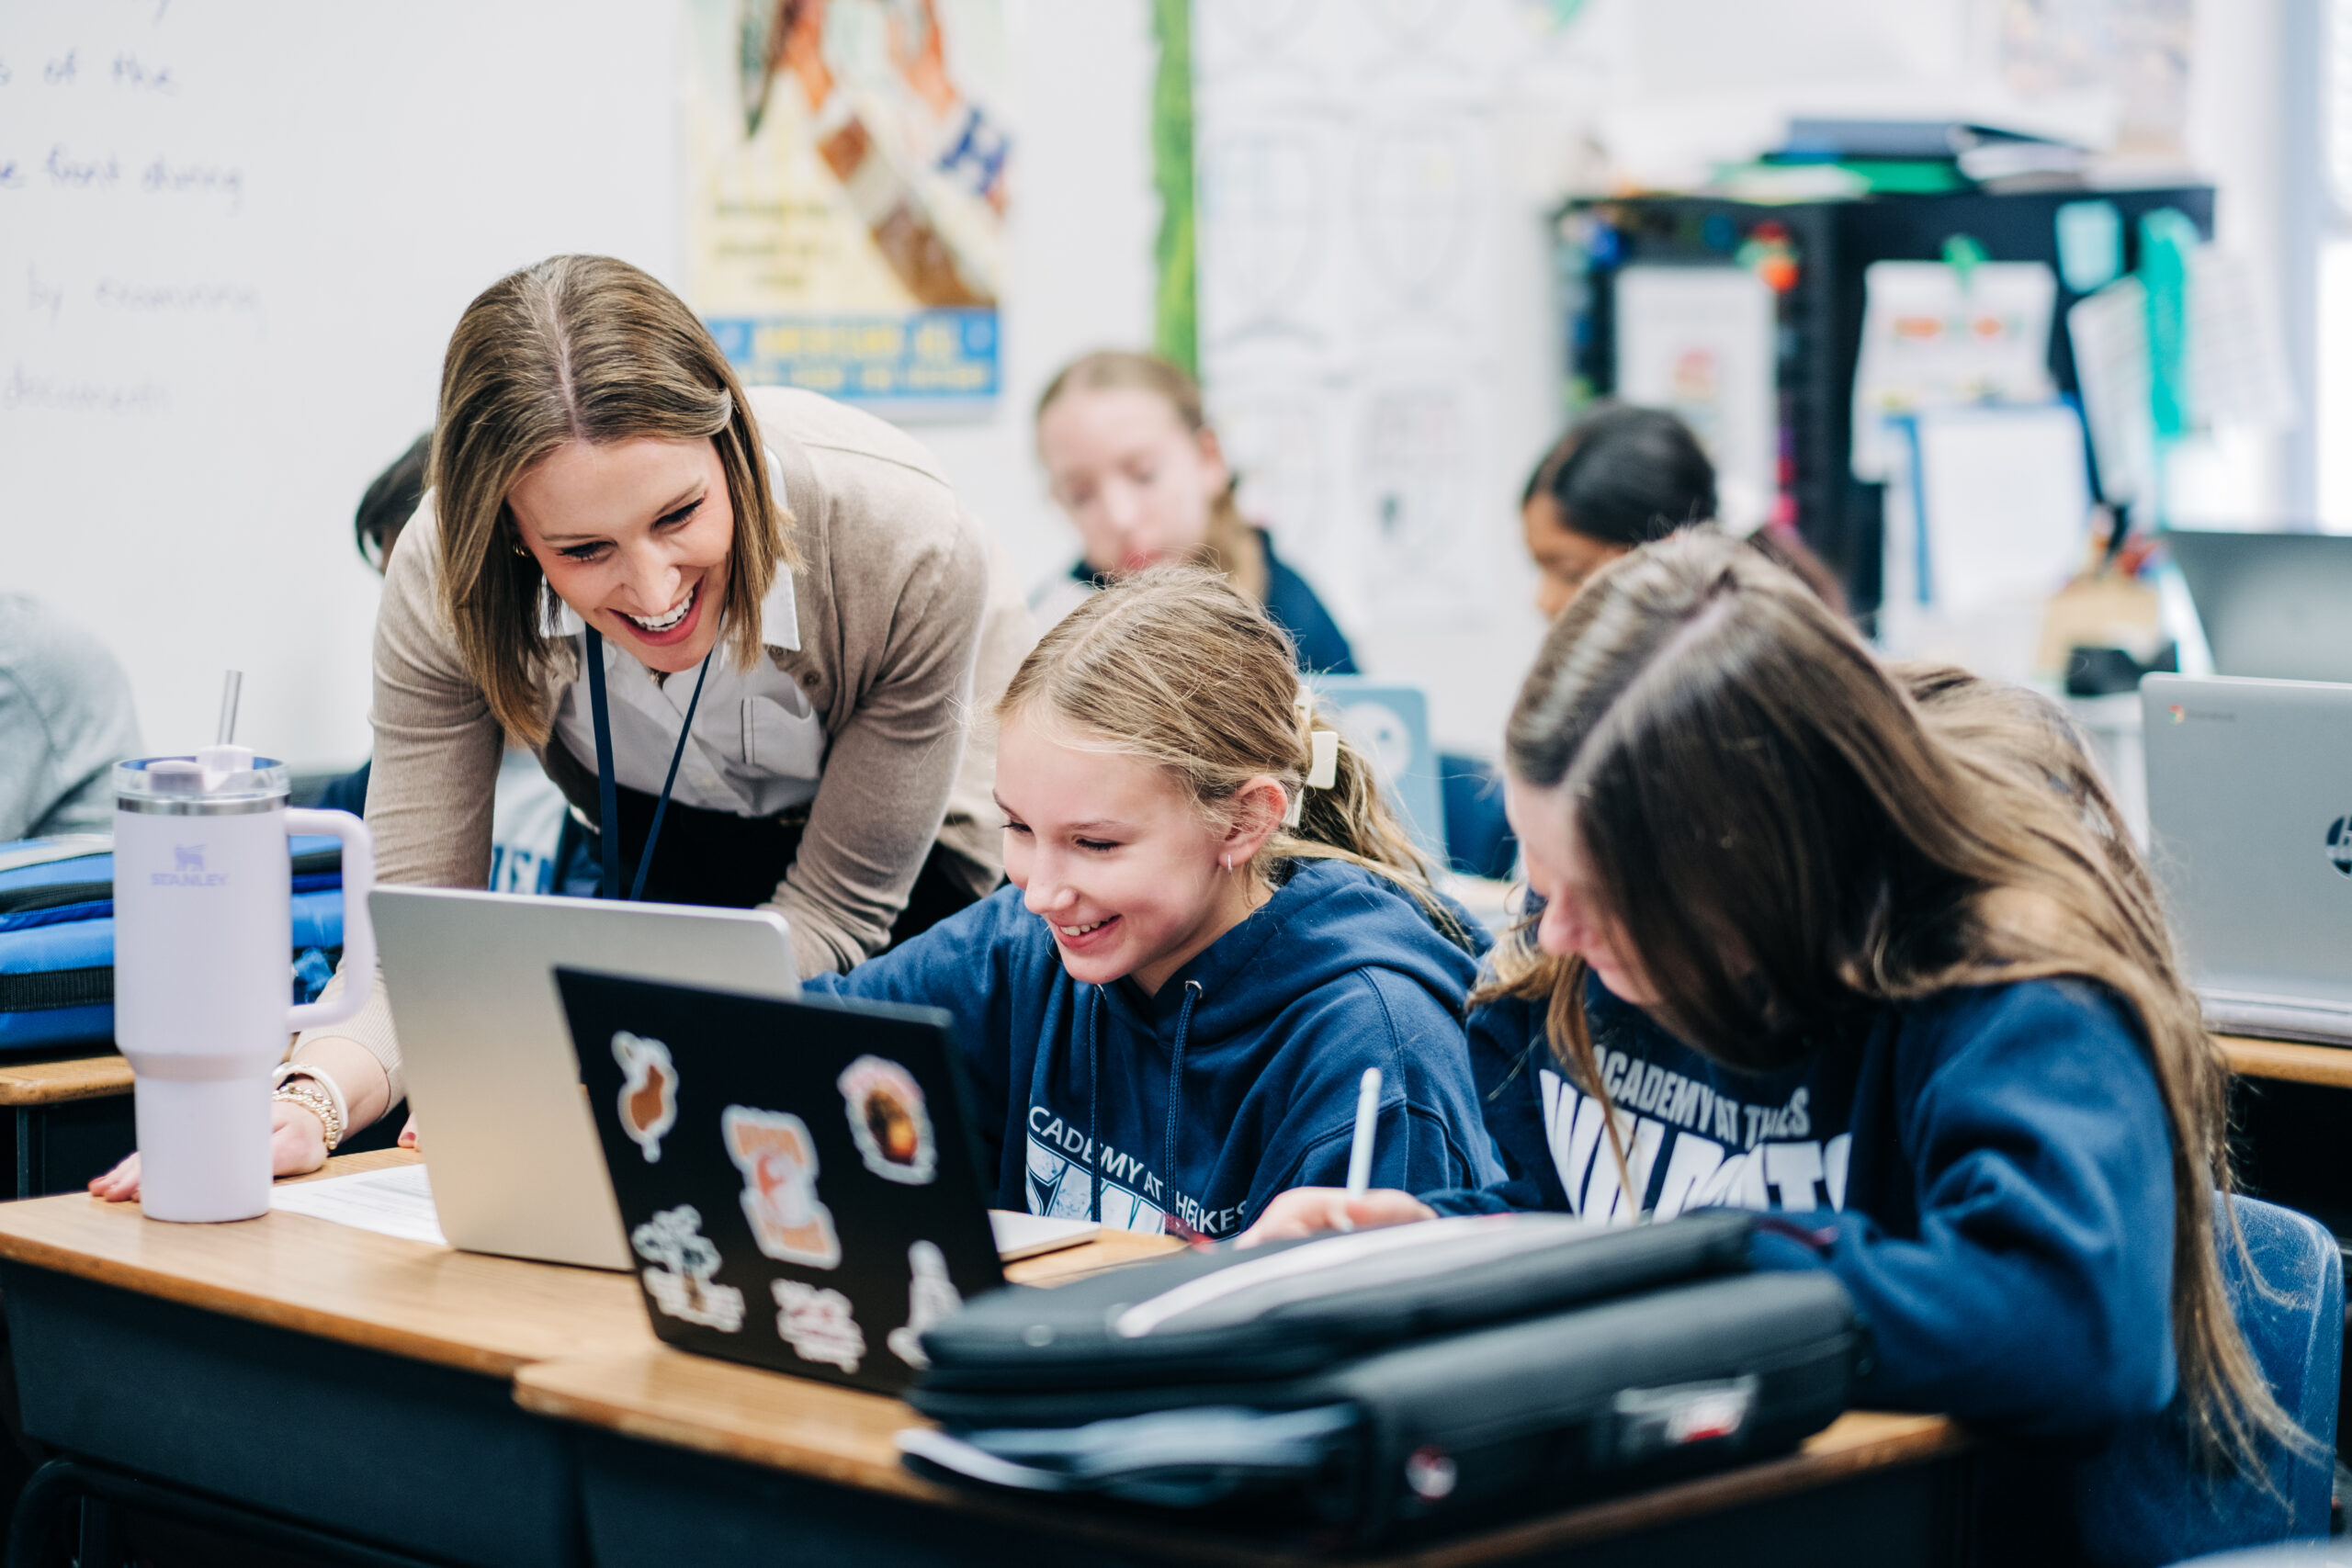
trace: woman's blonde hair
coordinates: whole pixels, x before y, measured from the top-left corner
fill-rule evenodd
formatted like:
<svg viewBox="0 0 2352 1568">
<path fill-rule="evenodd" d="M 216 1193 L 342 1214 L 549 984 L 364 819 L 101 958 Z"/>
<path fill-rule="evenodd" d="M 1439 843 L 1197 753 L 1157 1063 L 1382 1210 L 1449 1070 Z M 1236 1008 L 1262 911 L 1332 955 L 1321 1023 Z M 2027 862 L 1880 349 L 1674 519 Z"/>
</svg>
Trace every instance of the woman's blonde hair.
<svg viewBox="0 0 2352 1568">
<path fill-rule="evenodd" d="M 2308 1445 L 2272 1397 L 2234 1320 L 2217 1261 L 2213 1190 L 2230 1190 L 2224 1066 L 2182 975 L 2159 899 L 2109 798 L 2064 721 L 2032 697 L 1930 665 L 1890 670 L 1795 577 L 1711 529 L 1651 544 L 1601 570 L 1554 625 L 1519 695 L 1506 732 L 1506 767 L 1524 785 L 1560 791 L 1592 876 L 1592 896 L 1638 956 L 1661 1022 L 1708 1056 L 1744 1072 L 1782 1067 L 1807 1055 L 1855 1009 L 2039 977 L 2077 976 L 2101 986 L 2137 1022 L 2170 1125 L 2174 1223 L 2171 1315 L 2181 1386 L 2204 1452 L 2259 1475 L 2262 1440 Z M 1487 992 L 1544 1002 L 1555 1054 L 1608 1107 L 1583 1007 L 1585 964 L 1535 953 L 1523 930 L 1506 943 Z"/>
<path fill-rule="evenodd" d="M 1125 350 L 1100 350 L 1084 355 L 1057 372 L 1041 393 L 1033 418 L 1040 426 L 1049 409 L 1067 393 L 1079 390 L 1138 389 L 1156 394 L 1167 403 L 1187 431 L 1197 437 L 1207 429 L 1203 394 L 1197 381 L 1181 367 L 1154 355 Z M 1225 490 L 1213 499 L 1205 540 L 1196 558 L 1199 564 L 1222 573 L 1253 604 L 1265 603 L 1270 574 L 1262 537 L 1241 515 L 1234 496 L 1238 480 L 1230 479 Z"/>
<path fill-rule="evenodd" d="M 994 711 L 999 719 L 1036 718 L 1085 747 L 1138 758 L 1167 770 L 1214 820 L 1228 820 L 1232 799 L 1252 778 L 1272 777 L 1301 806 L 1297 822 L 1272 835 L 1248 871 L 1270 882 L 1273 863 L 1287 859 L 1340 860 L 1384 877 L 1414 898 L 1450 939 L 1467 946 L 1467 933 L 1431 886 L 1429 865 L 1385 802 L 1368 760 L 1341 743 L 1330 788 L 1307 787 L 1313 733 L 1332 729 L 1300 686 L 1290 636 L 1216 572 L 1195 566 L 1163 566 L 1136 573 L 1095 593 L 1044 635 L 1019 668 Z"/>
<path fill-rule="evenodd" d="M 542 613 L 555 608 L 555 595 L 522 544 L 506 498 L 526 470 L 568 442 L 604 444 L 640 438 L 712 441 L 724 471 L 735 520 L 721 624 L 739 666 L 749 670 L 761 655 L 761 605 L 778 570 L 797 566 L 782 498 L 772 490 L 753 415 L 724 355 L 693 312 L 672 292 L 638 267 L 609 257 L 560 254 L 501 278 L 476 297 L 460 319 L 446 353 L 429 476 L 439 524 L 441 593 L 466 664 L 497 718 L 512 735 L 537 745 L 551 726 L 544 692 L 558 644 L 540 634 Z"/>
</svg>

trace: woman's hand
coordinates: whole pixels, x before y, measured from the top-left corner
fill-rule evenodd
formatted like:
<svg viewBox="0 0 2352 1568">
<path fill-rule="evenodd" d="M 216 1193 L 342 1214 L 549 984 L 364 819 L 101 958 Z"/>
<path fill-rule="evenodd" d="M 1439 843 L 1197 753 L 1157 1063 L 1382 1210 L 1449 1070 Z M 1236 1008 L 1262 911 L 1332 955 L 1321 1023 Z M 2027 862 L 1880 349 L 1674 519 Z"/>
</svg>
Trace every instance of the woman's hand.
<svg viewBox="0 0 2352 1568">
<path fill-rule="evenodd" d="M 1299 1188 L 1282 1192 L 1270 1201 L 1258 1221 L 1235 1244 L 1244 1248 L 1264 1242 L 1303 1237 L 1329 1231 L 1374 1228 L 1436 1218 L 1435 1211 L 1406 1192 L 1396 1190 L 1374 1190 L 1351 1201 L 1344 1188 Z"/>
<path fill-rule="evenodd" d="M 273 1174 L 278 1177 L 317 1170 L 327 1159 L 323 1124 L 313 1111 L 290 1100 L 271 1100 L 271 1147 Z M 139 1197 L 141 1181 L 141 1157 L 134 1152 L 112 1169 L 88 1182 L 89 1192 L 109 1201 L 128 1201 Z"/>
<path fill-rule="evenodd" d="M 420 1145 L 417 1120 L 413 1111 L 406 1120 L 397 1141 L 399 1146 L 410 1149 L 418 1149 Z"/>
</svg>

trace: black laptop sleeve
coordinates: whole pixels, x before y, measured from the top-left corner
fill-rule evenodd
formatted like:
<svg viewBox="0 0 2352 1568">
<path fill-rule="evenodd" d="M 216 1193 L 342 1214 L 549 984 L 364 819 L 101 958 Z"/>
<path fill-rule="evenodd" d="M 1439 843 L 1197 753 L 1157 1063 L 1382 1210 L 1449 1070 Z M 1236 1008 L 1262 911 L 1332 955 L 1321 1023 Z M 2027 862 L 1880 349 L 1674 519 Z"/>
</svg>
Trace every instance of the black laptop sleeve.
<svg viewBox="0 0 2352 1568">
<path fill-rule="evenodd" d="M 933 1365 L 910 1398 L 945 1427 L 901 1438 L 917 1468 L 1009 1489 L 1090 1495 L 1167 1508 L 1238 1512 L 1257 1524 L 1362 1543 L 1503 1516 L 1787 1450 L 1842 1411 L 1866 1345 L 1846 1291 L 1826 1273 L 1747 1273 L 1747 1215 L 1721 1213 L 1602 1232 L 1555 1216 L 1502 1216 L 1482 1225 L 1452 1221 L 1239 1253 L 1225 1248 L 1101 1275 L 1056 1290 L 999 1292 L 925 1337 Z"/>
</svg>

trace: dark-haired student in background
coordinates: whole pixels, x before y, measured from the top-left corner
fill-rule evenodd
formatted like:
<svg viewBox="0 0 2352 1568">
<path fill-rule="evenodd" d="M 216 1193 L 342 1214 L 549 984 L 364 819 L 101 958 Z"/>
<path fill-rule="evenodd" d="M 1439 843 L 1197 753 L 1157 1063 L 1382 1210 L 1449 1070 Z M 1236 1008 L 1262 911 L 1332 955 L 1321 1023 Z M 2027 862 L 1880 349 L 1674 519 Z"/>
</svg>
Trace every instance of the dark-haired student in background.
<svg viewBox="0 0 2352 1568">
<path fill-rule="evenodd" d="M 363 559 L 381 577 L 402 528 L 416 510 L 424 492 L 432 436 L 429 431 L 417 436 L 406 450 L 369 483 L 354 515 L 354 540 Z M 319 807 L 364 816 L 372 759 L 328 784 L 316 802 Z"/>
<path fill-rule="evenodd" d="M 503 756 L 494 793 L 492 866 L 488 886 L 494 891 L 531 894 L 567 893 L 594 896 L 595 867 L 583 833 L 567 812 L 561 794 L 526 749 L 510 747 Z M 360 556 L 380 577 L 404 528 L 424 497 L 432 434 L 428 430 L 368 485 L 353 518 L 354 538 Z M 344 810 L 364 818 L 373 759 L 327 784 L 315 803 L 322 808 Z"/>
<path fill-rule="evenodd" d="M 1555 619 L 1595 571 L 1640 545 L 1667 536 L 1677 530 L 1718 520 L 1717 474 L 1694 433 L 1679 416 L 1663 410 L 1604 401 L 1584 415 L 1564 434 L 1533 469 L 1521 496 L 1524 544 L 1541 573 L 1535 604 L 1546 619 Z M 1747 536 L 1747 545 L 1797 576 L 1834 610 L 1843 614 L 1846 599 L 1834 573 L 1788 529 L 1768 525 Z"/>
<path fill-rule="evenodd" d="M 1688 527 L 1715 522 L 1718 514 L 1716 473 L 1695 434 L 1680 417 L 1663 410 L 1603 401 L 1577 421 L 1539 460 L 1522 492 L 1521 510 L 1524 544 L 1539 572 L 1535 604 L 1547 620 L 1556 620 L 1593 574 L 1639 546 Z M 1518 845 L 1504 817 L 1499 786 L 1472 787 L 1451 768 L 1446 803 L 1450 847 L 1466 846 L 1493 876 L 1509 875 Z M 1795 575 L 1834 611 L 1843 614 L 1846 599 L 1834 573 L 1789 530 L 1767 525 L 1747 536 L 1747 545 Z"/>
</svg>

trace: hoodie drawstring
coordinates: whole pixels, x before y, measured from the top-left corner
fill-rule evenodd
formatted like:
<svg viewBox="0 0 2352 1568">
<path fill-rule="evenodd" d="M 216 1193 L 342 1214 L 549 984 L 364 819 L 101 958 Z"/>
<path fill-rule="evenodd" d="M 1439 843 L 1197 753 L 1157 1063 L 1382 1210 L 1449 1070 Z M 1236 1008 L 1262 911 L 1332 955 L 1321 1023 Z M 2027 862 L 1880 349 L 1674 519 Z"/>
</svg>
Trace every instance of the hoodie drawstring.
<svg viewBox="0 0 2352 1568">
<path fill-rule="evenodd" d="M 1102 1163 L 1096 1140 L 1099 1113 L 1099 1013 L 1102 1003 L 1101 987 L 1095 987 L 1092 991 L 1086 1015 L 1089 1066 L 1089 1118 L 1086 1134 L 1087 1156 L 1093 1168 L 1090 1173 L 1090 1221 L 1099 1225 L 1101 1219 Z"/>
<path fill-rule="evenodd" d="M 1176 1155 L 1182 1088 L 1182 1077 L 1190 1021 L 1193 1008 L 1204 990 L 1198 980 L 1187 980 L 1172 1048 L 1163 1153 L 1162 1171 L 1170 1207 L 1175 1198 Z"/>
</svg>

